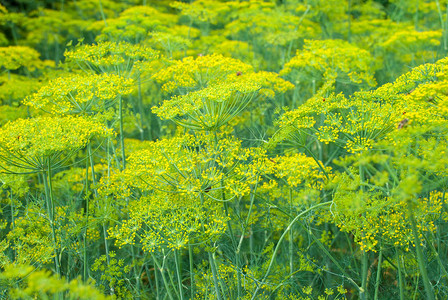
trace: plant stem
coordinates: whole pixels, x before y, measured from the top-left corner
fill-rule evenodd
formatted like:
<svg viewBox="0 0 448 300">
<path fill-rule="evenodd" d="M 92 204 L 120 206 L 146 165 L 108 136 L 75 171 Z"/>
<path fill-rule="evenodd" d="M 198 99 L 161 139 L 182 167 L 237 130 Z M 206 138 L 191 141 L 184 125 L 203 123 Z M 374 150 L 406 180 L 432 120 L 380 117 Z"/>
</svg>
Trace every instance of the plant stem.
<svg viewBox="0 0 448 300">
<path fill-rule="evenodd" d="M 293 239 L 294 235 L 293 234 L 293 230 L 292 226 L 291 226 L 289 234 L 289 240 L 290 238 L 289 247 L 289 256 L 290 262 L 289 260 L 290 273 L 290 277 L 292 280 L 293 274 L 293 262 L 294 258 L 293 247 Z M 292 188 L 290 188 L 289 191 L 290 212 L 291 216 L 293 211 L 292 198 Z"/>
<path fill-rule="evenodd" d="M 136 283 L 136 291 L 139 291 L 140 289 L 140 284 L 141 272 L 138 272 L 137 267 L 137 262 L 135 253 L 134 249 L 134 245 L 130 245 L 132 257 L 132 261 L 133 267 Z M 140 299 L 140 296 L 138 295 L 134 295 L 134 299 Z"/>
<path fill-rule="evenodd" d="M 403 290 L 404 286 L 403 277 L 401 267 L 400 257 L 399 253 L 398 248 L 396 248 L 397 264 L 397 269 L 399 280 L 399 288 L 400 300 L 404 300 L 404 292 Z"/>
<path fill-rule="evenodd" d="M 174 300 L 174 299 L 171 293 L 168 283 L 164 274 L 164 269 L 162 268 L 157 260 L 153 254 L 151 254 L 152 257 L 154 262 L 161 274 L 163 283 L 164 283 L 165 288 L 167 292 L 169 299 Z"/>
<path fill-rule="evenodd" d="M 232 243 L 233 249 L 235 249 L 235 261 L 237 272 L 237 299 L 240 299 L 242 292 L 242 284 L 241 271 L 240 254 L 237 250 L 237 244 L 230 221 L 230 219 L 227 220 L 227 225 Z M 228 203 L 224 201 L 224 208 L 226 216 L 229 216 L 229 212 Z M 222 194 L 222 199 L 226 199 L 225 198 L 224 188 Z M 224 186 L 224 182 L 222 180 L 221 185 Z"/>
<path fill-rule="evenodd" d="M 375 289 L 374 300 L 378 300 L 379 288 L 381 277 L 381 269 L 382 265 L 383 251 L 382 246 L 380 246 L 378 262 L 377 277 L 376 275 Z"/>
<path fill-rule="evenodd" d="M 425 289 L 427 299 L 432 300 L 434 300 L 434 294 L 431 283 L 430 283 L 429 279 L 425 265 L 426 260 L 423 253 L 421 246 L 421 242 L 419 236 L 418 230 L 417 229 L 415 217 L 411 207 L 408 205 L 409 214 L 414 237 L 414 241 L 416 248 L 418 263 Z"/>
<path fill-rule="evenodd" d="M 365 300 L 367 300 L 368 297 L 366 289 L 367 289 L 367 285 L 368 265 L 368 253 L 363 251 L 362 254 L 362 283 L 360 293 L 360 299 Z"/>
<path fill-rule="evenodd" d="M 11 223 L 12 231 L 16 230 L 15 229 L 15 218 L 14 214 L 15 214 L 14 210 L 14 206 L 13 193 L 12 188 L 10 188 L 10 199 L 11 205 L 10 203 L 11 209 Z M 12 249 L 12 260 L 10 261 L 15 261 L 16 255 L 16 250 L 14 249 Z"/>
<path fill-rule="evenodd" d="M 183 295 L 182 282 L 181 272 L 180 268 L 179 257 L 179 253 L 177 249 L 174 249 L 174 256 L 175 260 L 176 270 L 177 275 L 179 292 L 180 298 L 182 300 L 184 299 Z"/>
<path fill-rule="evenodd" d="M 86 202 L 85 207 L 85 223 L 84 227 L 83 256 L 83 278 L 84 282 L 87 280 L 88 276 L 88 272 L 87 251 L 87 235 L 88 229 L 89 207 L 89 191 L 88 174 L 89 162 L 90 161 L 86 160 L 86 169 L 85 190 L 86 188 L 85 199 Z"/>
<path fill-rule="evenodd" d="M 220 300 L 222 299 L 221 294 L 219 288 L 219 284 L 217 272 L 215 263 L 214 258 L 211 252 L 209 251 L 208 250 L 209 261 L 212 272 L 214 285 L 216 296 L 217 299 Z"/>
<path fill-rule="evenodd" d="M 208 257 L 210 266 L 212 271 L 214 286 L 215 291 L 217 299 L 220 300 L 222 299 L 221 296 L 219 289 L 220 284 L 218 278 L 218 276 L 215 263 L 215 259 L 210 250 L 208 250 Z M 201 206 L 205 205 L 204 204 L 204 196 L 202 192 L 200 195 Z M 202 221 L 202 229 L 205 230 L 203 223 Z M 224 291 L 222 287 L 221 288 L 224 295 Z M 215 132 L 215 138 L 217 137 Z"/>
<path fill-rule="evenodd" d="M 191 298 L 189 299 L 193 300 L 194 298 L 194 276 L 193 257 L 193 250 L 191 245 L 190 244 L 188 249 L 189 259 L 190 277 L 190 292 Z"/>
<path fill-rule="evenodd" d="M 121 96 L 119 96 L 119 118 L 120 138 L 121 151 L 122 161 L 122 169 L 124 170 L 126 166 L 126 161 L 125 150 L 124 139 L 123 120 L 123 101 Z"/>
<path fill-rule="evenodd" d="M 243 240 L 249 223 L 252 210 L 255 198 L 258 182 L 258 176 L 256 182 L 256 183 L 254 188 L 251 194 L 250 203 L 248 214 L 246 218 L 245 223 L 243 227 L 240 239 L 236 252 L 237 254 L 240 252 Z"/>
<path fill-rule="evenodd" d="M 47 212 L 50 220 L 50 224 L 52 233 L 53 243 L 55 257 L 54 257 L 56 273 L 59 277 L 61 276 L 60 267 L 57 245 L 57 241 L 54 221 L 55 223 L 54 212 L 54 204 L 52 192 L 51 169 L 51 165 L 50 158 L 47 157 L 46 160 L 47 166 L 47 170 L 43 172 L 43 178 L 45 190 L 47 206 Z"/>
<path fill-rule="evenodd" d="M 290 223 L 281 236 L 275 248 L 270 261 L 267 269 L 260 283 L 257 287 L 253 294 L 251 299 L 254 300 L 260 289 L 262 285 L 264 285 L 265 281 L 269 275 L 270 272 L 277 253 L 278 252 L 282 242 L 292 226 L 296 222 L 304 215 L 312 210 L 322 206 L 328 205 L 332 203 L 332 201 L 328 201 L 328 202 L 321 203 L 313 206 L 297 215 Z"/>
</svg>

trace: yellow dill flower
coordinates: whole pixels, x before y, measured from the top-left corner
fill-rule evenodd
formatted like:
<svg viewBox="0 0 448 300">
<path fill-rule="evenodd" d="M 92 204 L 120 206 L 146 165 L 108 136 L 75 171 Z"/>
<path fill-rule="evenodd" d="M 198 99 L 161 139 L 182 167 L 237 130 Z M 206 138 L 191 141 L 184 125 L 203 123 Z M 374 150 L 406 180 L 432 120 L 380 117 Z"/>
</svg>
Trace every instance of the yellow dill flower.
<svg viewBox="0 0 448 300">
<path fill-rule="evenodd" d="M 140 200 L 131 202 L 129 207 L 130 215 L 130 219 L 125 221 L 109 230 L 110 236 L 116 239 L 115 244 L 120 247 L 129 244 L 141 243 L 143 251 L 151 253 L 164 248 L 179 250 L 187 248 L 191 244 L 204 244 L 210 240 L 215 240 L 226 231 L 226 222 L 229 218 L 223 214 L 219 203 L 209 200 L 205 200 L 202 203 L 197 200 L 193 200 L 181 194 L 168 193 L 159 191 L 149 197 L 142 197 Z"/>
<path fill-rule="evenodd" d="M 153 107 L 153 112 L 163 119 L 170 119 L 183 126 L 189 128 L 203 130 L 216 130 L 227 123 L 246 107 L 249 102 L 261 87 L 255 82 L 240 80 L 242 81 L 217 83 L 197 91 L 191 92 L 185 95 L 176 96 L 171 99 L 166 101 L 159 107 Z"/>
<path fill-rule="evenodd" d="M 0 275 L 0 279 L 10 282 L 15 282 L 16 284 L 10 286 L 3 291 L 12 298 L 36 298 L 40 297 L 47 298 L 51 298 L 56 297 L 62 293 L 70 298 L 75 298 L 85 300 L 89 299 L 102 300 L 113 299 L 109 296 L 105 296 L 101 290 L 96 287 L 93 280 L 88 280 L 82 283 L 80 279 L 75 279 L 68 281 L 64 278 L 62 278 L 48 270 L 36 268 L 30 261 L 20 263 L 16 262 L 5 265 L 4 270 Z"/>
<path fill-rule="evenodd" d="M 157 73 L 152 77 L 157 81 L 163 83 L 162 89 L 167 92 L 175 92 L 181 95 L 176 95 L 162 103 L 160 107 L 154 107 L 152 111 L 162 118 L 170 119 L 185 127 L 197 130 L 216 130 L 227 124 L 239 114 L 249 103 L 253 99 L 260 95 L 273 98 L 277 94 L 283 93 L 293 88 L 292 84 L 280 78 L 275 72 L 253 72 L 252 67 L 240 61 L 220 55 L 211 55 L 209 56 L 200 56 L 195 59 L 188 57 Z"/>
<path fill-rule="evenodd" d="M 274 163 L 274 174 L 279 178 L 284 178 L 289 186 L 293 188 L 303 184 L 308 187 L 323 188 L 323 182 L 326 177 L 322 172 L 314 159 L 298 152 L 294 154 L 290 154 L 273 158 Z M 326 166 L 325 170 L 328 174 L 332 169 Z M 294 165 L 294 169 L 290 167 Z"/>
<path fill-rule="evenodd" d="M 163 31 L 168 27 L 174 26 L 177 22 L 179 17 L 172 14 L 163 13 L 154 7 L 148 6 L 133 6 L 125 10 L 116 18 L 108 18 L 107 25 L 102 21 L 98 21 L 91 25 L 90 28 L 101 32 L 97 35 L 96 40 L 101 41 L 126 41 L 135 44 L 144 40 L 149 36 L 152 31 Z"/>
<path fill-rule="evenodd" d="M 166 93 L 177 92 L 183 94 L 188 91 L 199 89 L 222 81 L 227 78 L 227 76 L 240 72 L 244 74 L 253 70 L 253 67 L 238 60 L 220 55 L 217 54 L 209 55 L 198 56 L 196 59 L 192 57 L 187 57 L 180 61 L 174 62 L 173 65 L 163 69 L 151 76 L 159 83 L 163 83 L 162 88 Z"/>
<path fill-rule="evenodd" d="M 375 68 L 374 61 L 371 55 L 367 50 L 361 49 L 343 40 L 305 40 L 304 50 L 298 50 L 296 55 L 288 62 L 284 66 L 283 70 L 280 71 L 280 75 L 288 75 L 300 87 L 305 90 L 307 96 L 311 96 L 315 94 L 319 97 L 324 97 L 334 91 L 338 82 L 345 84 L 358 85 L 361 89 L 375 86 L 374 72 Z"/>
<path fill-rule="evenodd" d="M 96 71 L 100 73 L 106 72 L 113 73 L 126 77 L 133 75 L 137 76 L 142 72 L 144 68 L 148 66 L 146 63 L 160 58 L 158 52 L 149 47 L 140 45 L 141 44 L 134 45 L 124 42 L 107 42 L 100 42 L 95 45 L 79 45 L 72 49 L 65 52 L 64 54 L 68 63 L 74 65 L 78 65 L 82 68 Z"/>
<path fill-rule="evenodd" d="M 23 103 L 53 114 L 88 114 L 106 111 L 112 105 L 119 96 L 124 96 L 130 94 L 133 90 L 134 82 L 131 78 L 126 78 L 113 74 L 104 73 L 99 75 L 94 74 L 88 75 L 74 75 L 58 78 L 49 82 L 48 84 L 39 89 L 39 91 L 25 99 Z"/>
<path fill-rule="evenodd" d="M 27 96 L 34 92 L 42 86 L 47 79 L 42 77 L 35 78 L 16 74 L 9 73 L 9 74 L 0 75 L 0 102 L 4 104 L 8 103 L 11 105 L 17 105 Z"/>
<path fill-rule="evenodd" d="M 233 4 L 232 2 L 226 3 L 222 3 L 218 1 L 206 0 L 200 0 L 190 3 L 176 2 L 172 2 L 171 5 L 174 8 L 180 10 L 180 15 L 188 16 L 191 21 L 197 24 L 206 23 L 216 24 L 223 20 L 219 18 L 231 11 Z"/>
<path fill-rule="evenodd" d="M 366 151 L 372 148 L 372 142 L 370 139 L 362 137 L 357 136 L 352 140 L 348 140 L 345 147 L 350 153 L 354 153 L 362 151 Z"/>
<path fill-rule="evenodd" d="M 68 153 L 76 151 L 86 146 L 90 139 L 97 137 L 104 137 L 110 135 L 111 131 L 95 120 L 79 117 L 68 116 L 66 117 L 40 117 L 29 119 L 18 119 L 12 122 L 9 122 L 0 128 L 0 158 L 7 163 L 27 169 L 36 170 L 41 170 L 45 168 L 45 159 L 48 158 L 54 159 L 57 163 L 60 159 L 60 154 L 64 152 Z"/>
<path fill-rule="evenodd" d="M 442 36 L 442 30 L 434 31 L 416 31 L 413 26 L 410 26 L 401 30 L 397 31 L 388 39 L 379 45 L 379 46 L 383 48 L 386 53 L 396 55 L 396 59 L 404 63 L 411 63 L 414 65 L 427 61 L 433 58 L 437 48 L 440 44 L 440 39 Z"/>
<path fill-rule="evenodd" d="M 10 46 L 6 47 L 0 47 L 0 66 L 8 70 L 15 70 L 21 67 L 24 67 L 31 71 L 47 66 L 54 66 L 54 63 L 50 61 L 41 61 L 39 52 L 29 47 L 23 46 Z"/>
</svg>

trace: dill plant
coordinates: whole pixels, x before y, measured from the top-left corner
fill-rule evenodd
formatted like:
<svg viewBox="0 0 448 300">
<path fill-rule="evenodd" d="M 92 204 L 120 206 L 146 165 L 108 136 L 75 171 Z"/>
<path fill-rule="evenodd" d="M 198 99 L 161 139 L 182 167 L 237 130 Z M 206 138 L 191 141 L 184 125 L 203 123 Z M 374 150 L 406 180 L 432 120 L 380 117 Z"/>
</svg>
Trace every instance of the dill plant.
<svg viewBox="0 0 448 300">
<path fill-rule="evenodd" d="M 80 0 L 74 1 L 21 1 L 21 9 L 7 3 L 0 7 L 0 180 L 0 272 L 1 298 L 172 299 L 333 299 L 444 298 L 447 294 L 446 245 L 447 87 L 447 46 L 446 1 L 325 1 L 317 0 L 259 1 L 101 1 Z"/>
</svg>

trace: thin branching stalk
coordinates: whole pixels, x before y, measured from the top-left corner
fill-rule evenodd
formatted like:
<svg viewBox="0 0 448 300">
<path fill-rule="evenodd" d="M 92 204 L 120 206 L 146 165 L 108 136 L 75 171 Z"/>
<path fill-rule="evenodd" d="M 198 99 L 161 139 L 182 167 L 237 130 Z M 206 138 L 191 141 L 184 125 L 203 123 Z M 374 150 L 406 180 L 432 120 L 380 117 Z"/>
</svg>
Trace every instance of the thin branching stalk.
<svg viewBox="0 0 448 300">
<path fill-rule="evenodd" d="M 189 262 L 190 280 L 190 299 L 193 300 L 194 298 L 195 293 L 195 289 L 194 284 L 195 284 L 194 279 L 194 268 L 193 253 L 193 249 L 192 245 L 190 245 L 188 246 Z"/>
<path fill-rule="evenodd" d="M 361 288 L 360 293 L 360 299 L 364 300 L 368 300 L 367 287 L 368 267 L 368 254 L 366 251 L 362 251 L 362 276 L 361 280 L 362 280 Z"/>
<path fill-rule="evenodd" d="M 397 271 L 399 279 L 399 290 L 400 300 L 404 300 L 404 282 L 403 273 L 401 267 L 400 253 L 398 248 L 396 246 L 396 253 L 397 267 Z"/>
<path fill-rule="evenodd" d="M 174 249 L 174 254 L 176 269 L 177 278 L 178 282 L 178 286 L 180 298 L 182 300 L 184 299 L 183 292 L 182 283 L 181 266 L 179 260 L 179 251 L 176 249 Z"/>
<path fill-rule="evenodd" d="M 123 100 L 121 96 L 119 96 L 119 118 L 120 138 L 121 153 L 122 161 L 122 169 L 124 170 L 126 167 L 126 162 L 125 147 L 124 138 L 123 119 Z"/>
<path fill-rule="evenodd" d="M 291 227 L 304 215 L 309 212 L 319 207 L 329 205 L 333 202 L 331 201 L 327 201 L 329 202 L 326 202 L 315 205 L 299 214 L 292 220 L 281 236 L 275 248 L 270 261 L 267 269 L 262 279 L 258 285 L 252 296 L 251 300 L 257 299 L 256 297 L 261 287 L 265 284 L 266 280 L 269 275 L 275 259 L 276 255 L 279 250 L 283 240 L 289 232 Z"/>
<path fill-rule="evenodd" d="M 88 277 L 88 273 L 89 269 L 88 265 L 87 246 L 87 240 L 88 242 L 87 235 L 88 231 L 89 213 L 89 185 L 88 181 L 89 167 L 89 160 L 86 160 L 86 166 L 85 191 L 86 189 L 85 196 L 85 219 L 83 245 L 83 280 L 86 281 Z"/>
<path fill-rule="evenodd" d="M 164 273 L 164 268 L 162 268 L 162 267 L 156 258 L 154 254 L 151 254 L 153 260 L 162 277 L 162 280 L 168 295 L 169 299 L 174 300 L 174 299 L 171 293 L 170 288 Z"/>
<path fill-rule="evenodd" d="M 43 178 L 45 190 L 47 206 L 47 211 L 50 223 L 52 234 L 54 253 L 55 257 L 54 258 L 56 273 L 59 276 L 61 276 L 59 256 L 57 244 L 56 230 L 55 225 L 55 219 L 54 212 L 55 214 L 54 201 L 52 191 L 52 182 L 51 178 L 52 174 L 51 169 L 51 162 L 49 157 L 45 158 L 46 164 L 47 169 L 43 173 Z"/>
<path fill-rule="evenodd" d="M 426 266 L 425 267 L 426 260 L 422 250 L 420 236 L 419 238 L 419 233 L 417 227 L 415 217 L 412 208 L 408 204 L 409 215 L 411 223 L 417 255 L 417 258 L 419 267 L 424 285 L 427 299 L 431 300 L 435 299 L 434 296 L 434 292 L 428 276 Z"/>
<path fill-rule="evenodd" d="M 257 177 L 255 187 L 254 187 L 252 192 L 250 195 L 250 204 L 248 214 L 246 218 L 245 222 L 243 226 L 241 235 L 236 252 L 237 254 L 240 253 L 241 248 L 247 228 L 249 225 L 249 223 L 251 215 L 254 202 L 255 198 L 255 196 L 258 184 L 258 175 Z"/>
<path fill-rule="evenodd" d="M 290 274 L 290 278 L 292 279 L 294 271 L 294 236 L 293 227 L 291 226 L 289 234 L 289 262 Z M 292 195 L 292 188 L 290 188 L 289 191 L 290 213 L 292 217 L 293 212 Z M 292 221 L 292 219 L 289 220 Z"/>
<path fill-rule="evenodd" d="M 381 245 L 380 247 L 378 261 L 377 275 L 376 276 L 375 289 L 374 300 L 378 300 L 379 293 L 379 289 L 381 277 L 382 265 L 383 253 L 383 249 Z"/>
</svg>

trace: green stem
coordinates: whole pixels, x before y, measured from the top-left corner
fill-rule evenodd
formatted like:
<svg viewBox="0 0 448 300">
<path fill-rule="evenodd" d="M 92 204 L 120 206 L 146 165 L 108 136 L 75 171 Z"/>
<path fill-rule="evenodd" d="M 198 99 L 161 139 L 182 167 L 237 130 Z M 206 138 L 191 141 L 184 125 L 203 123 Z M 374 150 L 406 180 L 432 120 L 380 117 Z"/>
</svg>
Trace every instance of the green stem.
<svg viewBox="0 0 448 300">
<path fill-rule="evenodd" d="M 293 268 L 294 256 L 293 249 L 294 243 L 293 245 L 294 240 L 293 239 L 293 230 L 292 226 L 291 226 L 289 234 L 289 240 L 290 238 L 289 247 L 289 256 L 290 262 L 289 260 L 290 273 L 290 277 L 292 280 L 293 274 Z M 291 216 L 293 212 L 292 197 L 292 190 L 290 187 L 289 192 L 290 211 Z"/>
<path fill-rule="evenodd" d="M 312 229 L 306 228 L 303 224 L 299 223 L 298 224 L 303 230 L 308 231 L 308 233 L 314 241 L 328 258 L 329 258 L 340 271 L 345 279 L 347 279 L 352 285 L 356 287 L 358 291 L 361 291 L 361 287 L 358 286 L 354 280 L 350 277 L 348 275 L 344 270 L 342 266 L 341 266 L 336 258 L 331 255 L 331 254 L 325 247 L 319 239 L 315 236 L 311 230 Z"/>
<path fill-rule="evenodd" d="M 318 166 L 328 180 L 329 178 L 329 176 L 324 167 L 315 155 L 308 147 L 304 146 L 305 151 L 312 156 L 312 157 L 318 165 Z"/>
<path fill-rule="evenodd" d="M 397 255 L 396 253 L 397 259 L 397 269 L 399 280 L 399 288 L 400 300 L 404 300 L 404 289 L 403 291 L 404 285 L 404 281 L 401 268 L 401 266 L 400 257 L 399 252 L 397 247 L 396 249 Z"/>
<path fill-rule="evenodd" d="M 153 254 L 151 254 L 152 257 L 154 262 L 161 274 L 163 283 L 164 283 L 165 288 L 167 292 L 169 299 L 174 300 L 174 299 L 171 293 L 168 282 L 167 281 L 164 273 L 164 269 L 162 268 L 157 260 Z"/>
<path fill-rule="evenodd" d="M 221 286 L 222 293 L 224 298 L 225 298 L 224 289 L 222 285 L 218 279 L 218 273 L 216 267 L 214 255 L 209 251 L 207 251 L 208 253 L 209 262 L 212 272 L 215 290 L 217 299 L 220 300 L 222 299 L 221 296 L 219 289 L 219 286 Z M 202 192 L 200 195 L 201 206 L 205 205 L 204 204 L 204 195 Z M 205 230 L 203 223 L 201 221 L 203 230 Z"/>
<path fill-rule="evenodd" d="M 102 2 L 103 1 L 99 0 L 99 3 L 100 13 L 105 25 L 105 27 L 107 27 L 107 23 L 105 14 L 104 13 Z"/>
<path fill-rule="evenodd" d="M 177 275 L 179 292 L 180 298 L 182 300 L 184 299 L 183 294 L 182 284 L 182 280 L 179 259 L 179 254 L 178 250 L 175 249 L 174 252 L 175 263 L 176 267 L 176 271 Z"/>
<path fill-rule="evenodd" d="M 195 291 L 194 288 L 194 279 L 193 254 L 193 250 L 191 245 L 189 245 L 188 252 L 189 256 L 189 260 L 190 278 L 190 292 L 191 298 L 189 299 L 193 300 Z"/>
<path fill-rule="evenodd" d="M 274 262 L 277 252 L 278 252 L 282 242 L 292 226 L 304 215 L 309 212 L 317 208 L 322 206 L 329 205 L 333 202 L 331 201 L 327 201 L 329 202 L 326 202 L 315 205 L 299 214 L 292 220 L 286 229 L 281 236 L 275 248 L 270 261 L 267 269 L 260 283 L 258 284 L 256 289 L 253 294 L 251 299 L 254 300 L 260 289 L 265 283 L 265 281 L 269 275 L 270 272 Z"/>
<path fill-rule="evenodd" d="M 228 218 L 227 223 L 227 227 L 228 227 L 233 249 L 235 249 L 235 260 L 237 272 L 237 299 L 240 299 L 242 292 L 242 283 L 241 272 L 240 253 L 236 251 L 237 243 L 230 221 Z M 229 216 L 229 212 L 228 203 L 224 201 L 224 207 L 226 216 Z M 222 194 L 222 199 L 226 199 L 225 197 L 224 188 Z M 222 181 L 220 186 L 224 186 L 224 182 Z"/>
<path fill-rule="evenodd" d="M 86 222 L 84 234 L 84 280 L 87 280 L 89 267 L 88 268 L 87 247 L 87 232 L 88 228 L 89 210 L 89 198 L 88 171 L 88 167 L 86 167 L 86 210 L 85 212 Z M 91 148 L 91 143 L 89 142 L 87 146 L 88 155 L 89 159 L 88 162 L 90 163 L 92 182 L 93 186 L 96 186 L 96 180 L 95 176 L 94 165 L 93 156 Z M 97 191 L 95 187 L 93 190 L 95 197 L 97 196 Z M 108 251 L 107 254 L 108 256 Z"/>
<path fill-rule="evenodd" d="M 90 161 L 86 160 L 86 169 L 85 190 L 86 188 L 85 199 L 86 202 L 85 207 L 85 219 L 83 245 L 83 278 L 84 282 L 87 280 L 88 276 L 88 272 L 87 251 L 87 233 L 88 229 L 89 207 L 89 191 L 88 174 L 89 162 Z"/>
<path fill-rule="evenodd" d="M 212 272 L 213 279 L 216 296 L 217 299 L 220 300 L 222 299 L 220 290 L 219 289 L 219 282 L 216 267 L 213 255 L 212 254 L 209 250 L 208 253 L 209 261 Z"/>
<path fill-rule="evenodd" d="M 360 299 L 365 300 L 367 300 L 368 297 L 366 289 L 367 289 L 367 285 L 368 265 L 368 253 L 363 251 L 362 254 L 362 283 L 360 293 Z"/>
<path fill-rule="evenodd" d="M 418 231 L 417 229 L 415 217 L 411 207 L 409 204 L 408 208 L 414 237 L 414 241 L 416 248 L 418 263 L 425 289 L 427 299 L 432 300 L 434 300 L 434 294 L 431 283 L 430 283 L 429 279 L 425 265 L 426 260 L 423 253 L 420 240 Z"/>
<path fill-rule="evenodd" d="M 126 166 L 126 159 L 125 152 L 124 139 L 123 120 L 123 101 L 121 95 L 119 98 L 119 117 L 120 137 L 121 152 L 122 160 L 122 169 L 124 170 Z"/>
<path fill-rule="evenodd" d="M 14 206 L 13 193 L 12 188 L 10 188 L 10 192 L 11 212 L 11 221 L 12 231 L 14 231 L 15 227 L 15 218 L 14 214 L 15 214 L 14 210 Z M 14 249 L 12 249 L 12 261 L 15 261 L 16 255 L 16 250 Z"/>
<path fill-rule="evenodd" d="M 442 272 L 445 279 L 446 280 L 448 280 L 448 273 L 442 261 L 438 252 L 435 248 L 433 244 L 429 241 L 427 239 L 427 244 L 429 245 L 435 256 L 439 265 L 440 271 Z M 440 242 L 442 238 L 439 236 L 437 237 L 437 241 L 439 244 L 438 249 L 440 249 Z"/>
<path fill-rule="evenodd" d="M 443 48 L 446 52 L 448 48 L 447 41 L 446 37 L 447 33 L 446 31 L 447 29 L 444 22 L 443 17 L 439 0 L 436 0 L 436 4 L 439 17 L 441 27 L 442 31 L 443 43 Z"/>
<path fill-rule="evenodd" d="M 151 113 L 146 114 L 144 109 L 143 98 L 141 79 L 139 76 L 138 81 L 138 107 L 140 115 L 140 128 L 141 133 L 140 136 L 141 140 L 145 140 L 145 125 L 148 132 L 148 136 L 149 140 L 153 139 L 151 127 Z"/>
<path fill-rule="evenodd" d="M 240 252 L 241 248 L 244 237 L 249 223 L 252 210 L 255 198 L 258 182 L 258 176 L 256 182 L 253 192 L 251 193 L 250 204 L 248 214 L 246 218 L 245 223 L 243 227 L 240 239 L 236 252 L 238 255 Z"/>
<path fill-rule="evenodd" d="M 130 245 L 131 249 L 132 259 L 133 269 L 135 277 L 136 283 L 136 291 L 140 291 L 140 284 L 141 272 L 138 272 L 137 265 L 137 261 L 134 248 L 134 245 Z M 140 296 L 138 295 L 134 295 L 134 299 L 140 299 Z"/>
<path fill-rule="evenodd" d="M 347 41 L 350 42 L 351 40 L 351 14 L 352 0 L 348 0 L 348 12 L 347 10 L 348 18 L 348 24 L 347 37 Z"/>
<path fill-rule="evenodd" d="M 444 46 L 445 54 L 448 49 L 448 3 L 446 4 L 445 17 L 445 24 L 444 29 L 445 27 L 444 42 Z"/>
<path fill-rule="evenodd" d="M 57 242 L 55 226 L 54 221 L 55 223 L 54 212 L 54 202 L 52 192 L 51 168 L 50 158 L 46 158 L 47 168 L 46 172 L 44 170 L 43 178 L 46 196 L 47 208 L 47 212 L 50 220 L 50 224 L 52 233 L 53 244 L 55 257 L 54 257 L 56 273 L 60 277 L 61 274 L 60 269 L 60 264 L 59 260 Z"/>
<path fill-rule="evenodd" d="M 378 300 L 379 289 L 381 277 L 381 271 L 382 265 L 383 251 L 382 246 L 380 246 L 378 262 L 377 277 L 376 275 L 375 289 L 374 300 Z"/>
<path fill-rule="evenodd" d="M 155 264 L 154 266 L 154 279 L 156 287 L 156 299 L 159 300 L 160 298 L 160 293 L 159 280 L 158 276 L 159 277 Z"/>
</svg>

